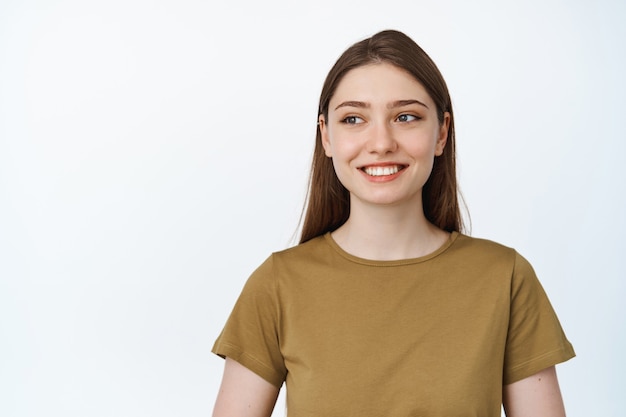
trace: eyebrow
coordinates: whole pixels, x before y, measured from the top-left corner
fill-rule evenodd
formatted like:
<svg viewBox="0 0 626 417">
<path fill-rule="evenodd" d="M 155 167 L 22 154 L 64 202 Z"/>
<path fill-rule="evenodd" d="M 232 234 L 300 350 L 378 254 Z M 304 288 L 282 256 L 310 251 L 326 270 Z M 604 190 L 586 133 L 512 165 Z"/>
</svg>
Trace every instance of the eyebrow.
<svg viewBox="0 0 626 417">
<path fill-rule="evenodd" d="M 411 99 L 407 100 L 398 100 L 391 103 L 388 107 L 390 109 L 407 106 L 409 105 L 416 104 L 420 105 L 428 109 L 428 106 L 424 103 L 418 100 L 414 99 Z"/>
<path fill-rule="evenodd" d="M 428 109 L 427 105 L 420 101 L 415 99 L 409 99 L 405 100 L 397 100 L 389 104 L 386 108 L 392 109 L 406 106 L 414 104 L 420 105 Z M 359 101 L 346 101 L 339 104 L 335 109 L 336 110 L 342 107 L 370 108 L 370 104 L 365 102 Z"/>
<path fill-rule="evenodd" d="M 341 103 L 334 109 L 336 110 L 342 107 L 350 107 L 365 108 L 369 108 L 371 104 L 359 101 L 346 101 Z"/>
</svg>

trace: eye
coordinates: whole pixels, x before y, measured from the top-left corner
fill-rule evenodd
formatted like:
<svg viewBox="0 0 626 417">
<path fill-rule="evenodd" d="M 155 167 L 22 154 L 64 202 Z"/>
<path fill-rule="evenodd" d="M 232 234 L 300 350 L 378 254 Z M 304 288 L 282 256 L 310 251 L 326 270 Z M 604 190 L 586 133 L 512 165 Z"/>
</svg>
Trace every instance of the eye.
<svg viewBox="0 0 626 417">
<path fill-rule="evenodd" d="M 402 114 L 398 116 L 396 120 L 399 122 L 408 122 L 415 121 L 420 119 L 420 117 L 414 115 L 408 114 Z"/>
<path fill-rule="evenodd" d="M 348 116 L 341 120 L 341 124 L 342 123 L 353 125 L 364 123 L 364 120 L 361 118 L 357 116 Z"/>
</svg>

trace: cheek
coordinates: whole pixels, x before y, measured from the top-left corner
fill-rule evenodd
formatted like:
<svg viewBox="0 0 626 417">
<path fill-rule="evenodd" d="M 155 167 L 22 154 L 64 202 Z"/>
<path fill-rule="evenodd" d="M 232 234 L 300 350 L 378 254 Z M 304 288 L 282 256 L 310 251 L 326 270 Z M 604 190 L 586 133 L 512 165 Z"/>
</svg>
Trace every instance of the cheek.
<svg viewBox="0 0 626 417">
<path fill-rule="evenodd" d="M 331 142 L 331 147 L 333 155 L 333 159 L 335 164 L 340 163 L 346 163 L 358 156 L 360 152 L 362 147 L 359 143 L 358 139 L 338 136 L 333 138 Z"/>
<path fill-rule="evenodd" d="M 417 138 L 417 141 L 414 137 L 413 139 L 405 142 L 405 149 L 407 153 L 418 159 L 425 158 L 430 156 L 434 156 L 435 148 L 435 139 L 428 137 Z"/>
<path fill-rule="evenodd" d="M 349 190 L 351 189 L 350 184 L 350 178 L 349 176 L 351 171 L 351 167 L 346 167 L 346 164 L 341 160 L 333 156 L 332 160 L 333 168 L 336 176 L 339 181 L 345 188 Z"/>
<path fill-rule="evenodd" d="M 332 162 L 335 173 L 337 177 L 343 186 L 349 189 L 350 176 L 355 167 L 353 162 L 358 156 L 360 152 L 360 148 L 354 141 L 337 138 L 332 138 L 335 139 L 331 142 L 332 156 Z"/>
</svg>

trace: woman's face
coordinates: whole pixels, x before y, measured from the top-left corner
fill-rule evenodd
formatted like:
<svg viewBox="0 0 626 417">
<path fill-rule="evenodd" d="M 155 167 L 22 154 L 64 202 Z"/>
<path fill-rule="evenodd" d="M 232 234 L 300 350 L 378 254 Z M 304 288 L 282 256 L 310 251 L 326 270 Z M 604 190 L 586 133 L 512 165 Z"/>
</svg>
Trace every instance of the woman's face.
<svg viewBox="0 0 626 417">
<path fill-rule="evenodd" d="M 350 193 L 352 208 L 356 204 L 394 205 L 403 204 L 416 204 L 422 206 L 421 191 L 431 172 L 435 155 L 441 155 L 445 147 L 450 117 L 446 112 L 443 123 L 439 123 L 435 104 L 422 85 L 406 71 L 386 62 L 359 67 L 348 72 L 340 82 L 329 104 L 327 121 L 322 114 L 319 119 L 323 145 L 327 156 L 332 157 L 334 168 L 339 179 Z"/>
</svg>

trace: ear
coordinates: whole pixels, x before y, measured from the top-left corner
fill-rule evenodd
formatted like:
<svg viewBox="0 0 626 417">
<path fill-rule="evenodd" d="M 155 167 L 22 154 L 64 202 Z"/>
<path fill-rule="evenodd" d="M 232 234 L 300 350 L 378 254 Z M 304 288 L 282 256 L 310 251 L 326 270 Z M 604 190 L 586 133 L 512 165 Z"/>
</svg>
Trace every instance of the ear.
<svg viewBox="0 0 626 417">
<path fill-rule="evenodd" d="M 332 157 L 331 147 L 329 137 L 328 127 L 325 120 L 324 116 L 323 114 L 318 117 L 318 128 L 320 129 L 322 145 L 325 151 L 326 157 Z"/>
<path fill-rule="evenodd" d="M 444 115 L 444 119 L 440 127 L 435 149 L 435 155 L 438 156 L 442 155 L 444 149 L 447 142 L 448 133 L 450 124 L 450 113 L 445 111 Z"/>
</svg>

